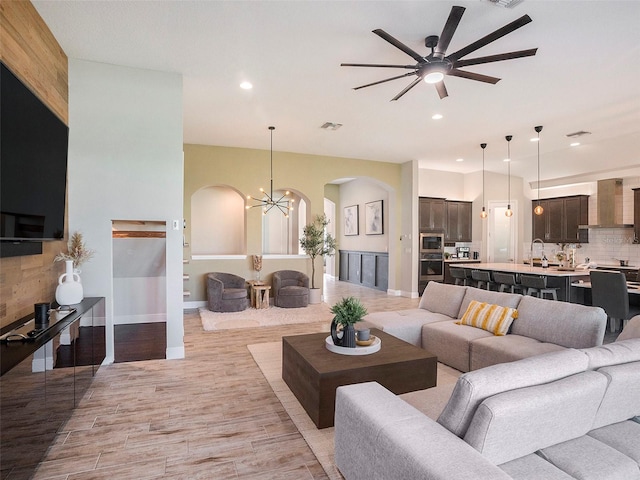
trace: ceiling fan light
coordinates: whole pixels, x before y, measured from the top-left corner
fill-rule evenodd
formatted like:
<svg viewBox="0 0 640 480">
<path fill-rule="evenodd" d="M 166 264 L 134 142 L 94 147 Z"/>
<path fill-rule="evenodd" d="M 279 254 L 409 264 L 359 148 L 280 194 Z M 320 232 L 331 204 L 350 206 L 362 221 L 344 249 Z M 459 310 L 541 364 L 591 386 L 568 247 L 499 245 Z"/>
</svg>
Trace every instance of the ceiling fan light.
<svg viewBox="0 0 640 480">
<path fill-rule="evenodd" d="M 444 78 L 444 74 L 441 72 L 437 71 L 433 71 L 424 76 L 424 81 L 429 84 L 433 84 L 441 82 Z"/>
</svg>

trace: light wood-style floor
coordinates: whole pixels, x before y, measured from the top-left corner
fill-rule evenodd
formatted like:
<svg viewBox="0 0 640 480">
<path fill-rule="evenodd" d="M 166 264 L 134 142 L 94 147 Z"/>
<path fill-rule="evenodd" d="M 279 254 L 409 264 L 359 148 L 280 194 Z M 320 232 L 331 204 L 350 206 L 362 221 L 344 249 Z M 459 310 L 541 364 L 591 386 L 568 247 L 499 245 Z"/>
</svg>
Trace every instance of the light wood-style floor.
<svg viewBox="0 0 640 480">
<path fill-rule="evenodd" d="M 283 335 L 328 331 L 330 321 L 314 324 L 204 332 L 197 313 L 184 313 L 186 358 L 182 360 L 156 360 L 115 364 L 100 368 L 88 393 L 38 468 L 34 478 L 59 480 L 144 479 L 325 479 L 326 475 L 270 388 L 246 347 L 247 344 L 278 341 Z M 417 307 L 419 300 L 388 296 L 382 292 L 328 279 L 325 283 L 325 302 L 333 304 L 344 296 L 357 296 L 371 312 Z"/>
</svg>

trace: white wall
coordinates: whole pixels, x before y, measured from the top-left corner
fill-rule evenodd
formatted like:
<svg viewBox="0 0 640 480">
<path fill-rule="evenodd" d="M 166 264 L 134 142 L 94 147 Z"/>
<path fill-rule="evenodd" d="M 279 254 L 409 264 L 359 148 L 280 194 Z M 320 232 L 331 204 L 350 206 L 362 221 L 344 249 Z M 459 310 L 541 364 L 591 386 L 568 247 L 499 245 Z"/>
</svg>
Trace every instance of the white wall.
<svg viewBox="0 0 640 480">
<path fill-rule="evenodd" d="M 451 200 L 468 200 L 465 196 L 464 180 L 465 174 L 426 169 L 418 169 L 418 196 L 440 198 L 445 198 Z"/>
<path fill-rule="evenodd" d="M 340 186 L 340 203 L 337 214 L 338 220 L 342 226 L 344 219 L 344 208 L 353 205 L 358 205 L 359 217 L 359 234 L 354 236 L 349 236 L 341 235 L 338 240 L 339 249 L 344 250 L 353 250 L 377 252 L 387 252 L 389 248 L 389 225 L 390 227 L 388 192 L 381 186 L 367 179 L 357 179 Z M 365 235 L 365 204 L 376 200 L 383 200 L 383 235 Z"/>
<path fill-rule="evenodd" d="M 180 75 L 103 64 L 69 58 L 69 121 L 70 125 L 68 187 L 69 230 L 83 232 L 88 247 L 96 250 L 96 256 L 83 266 L 82 276 L 85 296 L 106 296 L 107 361 L 113 361 L 113 332 L 112 219 L 166 221 L 167 358 L 184 358 L 182 295 L 182 256 L 183 176 L 182 79 Z M 172 230 L 173 221 L 178 221 L 179 229 Z"/>
<path fill-rule="evenodd" d="M 222 186 L 212 186 L 203 188 L 194 193 L 191 198 L 191 250 L 193 255 L 237 255 L 244 254 L 246 250 L 245 229 L 245 200 L 239 193 L 230 187 Z"/>
</svg>

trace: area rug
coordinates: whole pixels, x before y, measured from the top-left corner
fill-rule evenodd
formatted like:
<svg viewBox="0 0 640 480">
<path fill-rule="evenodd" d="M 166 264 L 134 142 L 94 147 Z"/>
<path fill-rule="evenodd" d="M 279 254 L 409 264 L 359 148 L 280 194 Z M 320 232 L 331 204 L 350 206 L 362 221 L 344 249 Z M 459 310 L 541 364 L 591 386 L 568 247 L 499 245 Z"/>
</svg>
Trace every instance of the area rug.
<svg viewBox="0 0 640 480">
<path fill-rule="evenodd" d="M 294 324 L 311 323 L 326 321 L 329 325 L 333 316 L 327 303 L 311 304 L 303 308 L 282 308 L 273 306 L 267 309 L 261 309 L 249 308 L 240 312 L 213 312 L 205 308 L 200 308 L 199 313 L 204 330 L 209 331 L 240 328 L 253 328 L 263 326 L 274 326 Z"/>
<path fill-rule="evenodd" d="M 256 363 L 286 411 L 298 429 L 330 479 L 339 480 L 343 478 L 336 467 L 334 459 L 334 427 L 318 429 L 309 417 L 281 377 L 282 342 L 272 342 L 270 343 L 253 344 L 247 346 Z M 460 372 L 439 363 L 438 368 L 438 386 L 430 389 L 401 395 L 403 399 L 417 408 L 434 420 L 438 417 L 451 394 Z"/>
</svg>

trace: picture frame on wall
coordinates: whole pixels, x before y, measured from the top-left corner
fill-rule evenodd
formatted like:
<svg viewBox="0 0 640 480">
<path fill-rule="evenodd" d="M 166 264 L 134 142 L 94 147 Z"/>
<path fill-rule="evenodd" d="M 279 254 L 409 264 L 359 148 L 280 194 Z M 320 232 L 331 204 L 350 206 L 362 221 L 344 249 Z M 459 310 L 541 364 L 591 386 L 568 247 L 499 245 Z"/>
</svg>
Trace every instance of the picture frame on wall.
<svg viewBox="0 0 640 480">
<path fill-rule="evenodd" d="M 377 201 L 369 202 L 365 204 L 365 235 L 381 235 L 384 233 L 383 222 L 383 200 L 379 200 Z"/>
<path fill-rule="evenodd" d="M 359 235 L 359 210 L 358 205 L 352 205 L 344 208 L 344 236 L 350 236 Z"/>
</svg>

